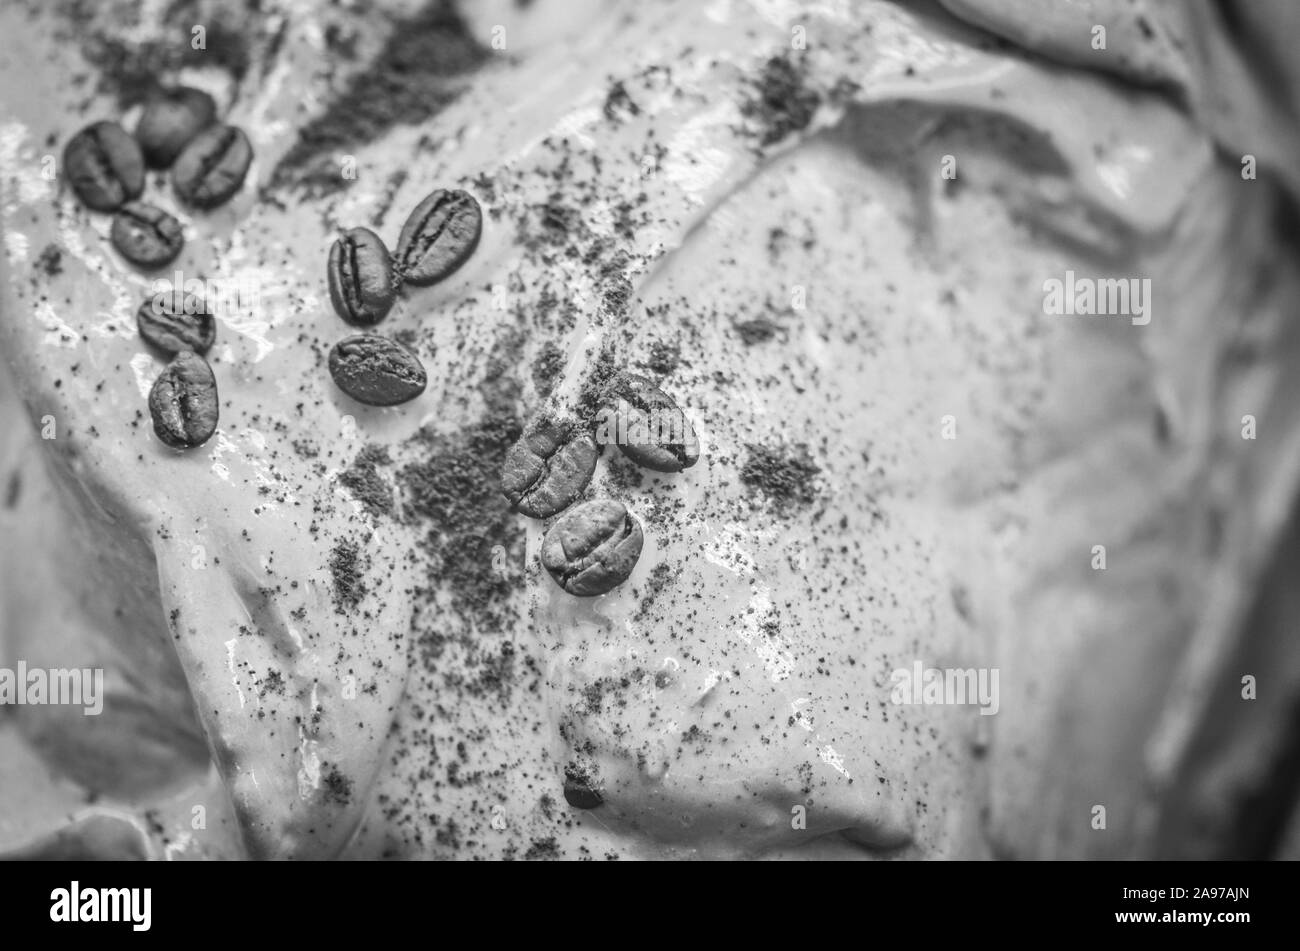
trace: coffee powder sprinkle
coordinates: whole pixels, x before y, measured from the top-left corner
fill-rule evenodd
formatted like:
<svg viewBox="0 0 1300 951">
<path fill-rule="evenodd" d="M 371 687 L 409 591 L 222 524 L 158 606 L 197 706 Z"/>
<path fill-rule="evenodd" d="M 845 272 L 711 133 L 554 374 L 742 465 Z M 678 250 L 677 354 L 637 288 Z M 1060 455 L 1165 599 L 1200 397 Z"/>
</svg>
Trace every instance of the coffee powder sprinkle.
<svg viewBox="0 0 1300 951">
<path fill-rule="evenodd" d="M 388 484 L 379 472 L 377 467 L 392 464 L 387 448 L 373 444 L 365 447 L 360 451 L 349 468 L 340 474 L 339 483 L 347 488 L 372 516 L 389 515 L 393 508 L 393 496 Z"/>
<path fill-rule="evenodd" d="M 561 857 L 561 853 L 555 837 L 534 840 L 523 856 L 524 860 L 553 860 Z"/>
<path fill-rule="evenodd" d="M 764 317 L 757 317 L 750 320 L 737 322 L 732 325 L 745 345 L 750 346 L 766 342 L 776 336 L 782 329 L 780 325 Z"/>
<path fill-rule="evenodd" d="M 405 465 L 398 474 L 411 516 L 428 520 L 430 527 L 422 547 L 431 560 L 430 574 L 445 586 L 456 610 L 473 619 L 483 631 L 499 632 L 507 628 L 515 616 L 508 599 L 523 583 L 518 568 L 523 540 L 522 527 L 499 491 L 499 472 L 506 453 L 522 431 L 516 418 L 488 418 L 449 435 L 425 428 L 412 440 L 421 460 Z"/>
<path fill-rule="evenodd" d="M 641 111 L 639 107 L 631 98 L 623 82 L 615 80 L 609 87 L 603 109 L 604 116 L 611 121 L 621 121 L 626 118 L 639 115 Z"/>
<path fill-rule="evenodd" d="M 130 16 L 131 5 L 111 7 L 96 0 L 62 0 L 58 8 L 68 21 L 70 34 L 79 43 L 83 56 L 94 69 L 98 91 L 114 96 L 123 107 L 143 101 L 160 88 L 160 77 L 187 68 L 217 68 L 226 70 L 236 81 L 245 77 L 253 58 L 250 50 L 259 35 L 254 12 L 233 4 L 224 9 L 192 0 L 180 0 L 164 5 L 160 24 L 164 38 L 136 42 L 122 38 L 135 31 L 123 30 L 122 15 Z M 190 42 L 174 42 L 178 31 L 188 36 L 195 23 L 204 25 L 204 47 L 195 49 Z M 103 10 L 112 9 L 111 33 L 92 27 Z"/>
<path fill-rule="evenodd" d="M 547 341 L 540 349 L 531 370 L 534 387 L 541 397 L 549 396 L 558 381 L 564 367 L 565 355 L 558 345 L 552 341 Z"/>
<path fill-rule="evenodd" d="M 757 489 L 772 501 L 782 505 L 792 503 L 802 505 L 811 504 L 816 496 L 815 480 L 820 471 L 812 461 L 806 444 L 797 444 L 783 448 L 775 448 L 754 444 L 747 444 L 749 456 L 739 475 L 742 482 Z"/>
<path fill-rule="evenodd" d="M 46 277 L 54 277 L 62 272 L 62 251 L 56 244 L 50 243 L 42 250 L 36 261 L 36 266 Z"/>
<path fill-rule="evenodd" d="M 657 374 L 666 375 L 671 374 L 677 367 L 681 360 L 681 348 L 677 343 L 666 341 L 656 341 L 650 345 L 649 351 L 644 363 L 646 367 Z"/>
<path fill-rule="evenodd" d="M 772 58 L 767 62 L 756 84 L 754 96 L 741 106 L 741 113 L 754 124 L 760 147 L 766 147 L 781 141 L 792 133 L 804 130 L 811 122 L 820 101 L 819 93 L 807 86 L 804 64 L 787 55 Z"/>
<path fill-rule="evenodd" d="M 351 802 L 353 785 L 352 781 L 340 771 L 337 765 L 330 764 L 328 772 L 322 777 L 323 789 L 326 800 L 341 805 L 346 805 Z"/>
<path fill-rule="evenodd" d="M 474 38 L 450 0 L 433 0 L 409 18 L 395 20 L 386 44 L 366 70 L 355 77 L 321 117 L 304 126 L 296 143 L 283 157 L 272 176 L 273 185 L 305 185 L 312 195 L 327 195 L 345 188 L 351 182 L 338 174 L 335 154 L 353 151 L 398 125 L 419 125 L 438 113 L 462 93 L 465 77 L 479 68 L 489 53 Z"/>
<path fill-rule="evenodd" d="M 365 568 L 361 558 L 359 546 L 354 539 L 342 538 L 336 542 L 329 559 L 329 568 L 333 579 L 335 608 L 338 613 L 345 613 L 356 606 L 366 592 L 363 576 Z"/>
</svg>

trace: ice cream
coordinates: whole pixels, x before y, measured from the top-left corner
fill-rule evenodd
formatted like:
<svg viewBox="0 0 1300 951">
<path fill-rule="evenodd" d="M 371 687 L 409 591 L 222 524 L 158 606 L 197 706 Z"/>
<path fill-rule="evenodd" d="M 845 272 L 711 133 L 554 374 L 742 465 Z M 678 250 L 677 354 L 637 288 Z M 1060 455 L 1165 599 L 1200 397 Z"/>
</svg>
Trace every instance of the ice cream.
<svg viewBox="0 0 1300 951">
<path fill-rule="evenodd" d="M 151 438 L 142 399 L 162 364 L 135 335 L 131 315 L 151 283 L 108 249 L 104 224 L 40 171 L 43 152 L 118 104 L 68 83 L 64 70 L 90 73 L 57 10 L 3 11 L 0 76 L 28 81 L 0 104 L 3 353 L 16 389 L 0 480 L 20 470 L 18 499 L 0 513 L 6 539 L 0 659 L 105 669 L 109 701 L 93 728 L 52 706 L 0 729 L 63 790 L 32 812 L 17 783 L 0 786 L 1 849 L 39 849 L 114 813 L 139 834 L 130 847 L 156 856 L 639 857 L 702 855 L 914 857 L 1122 853 L 1143 849 L 1149 742 L 1188 648 L 1229 635 L 1276 534 L 1274 515 L 1296 485 L 1290 409 L 1276 367 L 1294 354 L 1286 303 L 1295 293 L 1273 212 L 1288 183 L 1264 139 L 1253 181 L 1227 147 L 1241 140 L 1195 97 L 1210 67 L 1177 54 L 1180 24 L 1158 19 L 1152 42 L 1133 42 L 1134 23 L 1099 14 L 1126 66 L 1092 68 L 1073 18 L 1019 35 L 998 6 L 718 4 L 576 11 L 496 8 L 397 25 L 395 35 L 438 37 L 464 68 L 425 78 L 446 96 L 416 122 L 339 119 L 330 94 L 384 89 L 385 25 L 331 10 L 337 30 L 309 27 L 315 4 L 266 5 L 227 116 L 250 134 L 257 183 L 213 215 L 188 215 L 148 188 L 187 225 L 182 275 L 256 293 L 222 313 L 212 359 L 222 395 L 220 431 L 207 446 L 180 455 Z M 592 490 L 625 503 L 646 526 L 646 547 L 629 582 L 594 602 L 565 595 L 535 565 L 542 526 L 511 515 L 493 480 L 523 421 L 548 401 L 571 405 L 611 365 L 652 374 L 690 415 L 703 443 L 699 465 L 663 478 L 606 452 Z M 397 410 L 363 408 L 331 387 L 324 354 L 347 331 L 327 303 L 324 260 L 337 229 L 365 224 L 393 244 L 407 212 L 436 186 L 468 189 L 486 210 L 480 247 L 450 280 L 407 293 L 380 328 L 409 342 L 430 372 L 427 393 Z M 999 713 L 985 718 L 976 704 L 895 704 L 892 675 L 913 667 L 999 671 Z M 1148 318 L 1049 314 L 1045 282 L 1150 281 Z M 565 779 L 600 792 L 598 808 L 570 809 Z M 1269 420 L 1269 436 L 1240 451 L 1245 413 Z M 1090 807 L 1109 803 L 1111 838 L 1090 835 Z M 1084 680 L 1113 682 L 1114 703 L 1099 707 Z"/>
</svg>

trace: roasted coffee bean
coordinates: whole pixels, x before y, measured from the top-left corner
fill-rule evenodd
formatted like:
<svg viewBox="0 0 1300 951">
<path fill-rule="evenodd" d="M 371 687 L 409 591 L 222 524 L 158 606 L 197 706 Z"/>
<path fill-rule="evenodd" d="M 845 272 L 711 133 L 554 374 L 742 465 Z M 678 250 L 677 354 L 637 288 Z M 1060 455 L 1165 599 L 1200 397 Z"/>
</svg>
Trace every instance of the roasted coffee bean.
<svg viewBox="0 0 1300 951">
<path fill-rule="evenodd" d="M 481 234 L 482 218 L 480 206 L 473 196 L 464 191 L 438 189 L 419 203 L 402 228 L 396 252 L 397 266 L 404 281 L 417 286 L 431 285 L 451 275 L 468 259 L 477 246 Z"/>
<path fill-rule="evenodd" d="M 161 441 L 172 448 L 185 449 L 201 445 L 214 434 L 218 419 L 218 396 L 214 374 L 205 359 L 189 351 L 183 351 L 176 354 L 157 379 L 150 392 L 148 402 L 155 432 Z"/>
<path fill-rule="evenodd" d="M 603 804 L 603 799 L 599 792 L 592 788 L 586 780 L 566 775 L 563 790 L 564 797 L 567 803 L 574 808 L 586 810 L 597 808 Z"/>
<path fill-rule="evenodd" d="M 160 293 L 143 301 L 139 307 L 136 316 L 138 331 L 144 340 L 163 351 L 174 353 L 188 350 L 201 355 L 206 353 L 215 341 L 216 321 L 203 299 L 194 294 Z"/>
<path fill-rule="evenodd" d="M 179 254 L 184 244 L 181 223 L 172 215 L 154 206 L 141 202 L 131 202 L 118 209 L 111 226 L 110 235 L 112 243 L 122 255 L 135 264 L 148 269 L 160 267 L 172 262 Z"/>
<path fill-rule="evenodd" d="M 239 190 L 243 183 L 252 160 L 252 147 L 247 137 L 241 129 L 230 125 L 218 124 L 209 127 L 197 135 L 181 152 L 172 170 L 173 186 L 180 200 L 186 204 L 201 209 L 210 209 L 223 204 Z"/>
<path fill-rule="evenodd" d="M 574 424 L 543 417 L 531 424 L 506 455 L 501 476 L 501 490 L 516 511 L 534 518 L 546 518 L 562 510 L 578 498 L 592 478 L 600 451 L 589 432 L 575 428 Z"/>
<path fill-rule="evenodd" d="M 217 109 L 213 98 L 201 90 L 188 87 L 177 87 L 163 90 L 148 100 L 134 132 L 147 164 L 153 168 L 169 168 L 185 147 L 204 129 L 215 121 Z"/>
<path fill-rule="evenodd" d="M 614 377 L 605 389 L 604 398 L 605 408 L 598 431 L 601 442 L 616 442 L 624 454 L 640 465 L 660 472 L 677 472 L 693 466 L 699 459 L 699 443 L 693 428 L 683 412 L 671 398 L 646 378 L 630 372 L 623 372 Z"/>
<path fill-rule="evenodd" d="M 99 121 L 78 132 L 64 148 L 63 171 L 81 202 L 95 211 L 113 211 L 126 202 L 137 199 L 143 192 L 145 173 L 144 159 L 138 144 L 117 122 Z"/>
<path fill-rule="evenodd" d="M 336 312 L 348 323 L 360 326 L 371 326 L 381 321 L 389 312 L 396 297 L 394 275 L 389 252 L 378 235 L 363 226 L 347 230 L 332 246 L 328 258 L 327 274 L 330 297 Z"/>
<path fill-rule="evenodd" d="M 329 354 L 329 370 L 338 387 L 359 402 L 375 406 L 392 406 L 412 400 L 422 394 L 427 384 L 426 372 L 416 355 L 404 346 L 389 338 L 374 334 L 357 334 L 339 341 Z"/>
<path fill-rule="evenodd" d="M 541 553 L 542 563 L 555 581 L 567 592 L 580 597 L 596 596 L 611 590 L 629 577 L 640 555 L 644 539 L 640 524 L 620 502 L 609 500 L 593 500 L 576 505 L 560 517 L 544 535 Z"/>
</svg>

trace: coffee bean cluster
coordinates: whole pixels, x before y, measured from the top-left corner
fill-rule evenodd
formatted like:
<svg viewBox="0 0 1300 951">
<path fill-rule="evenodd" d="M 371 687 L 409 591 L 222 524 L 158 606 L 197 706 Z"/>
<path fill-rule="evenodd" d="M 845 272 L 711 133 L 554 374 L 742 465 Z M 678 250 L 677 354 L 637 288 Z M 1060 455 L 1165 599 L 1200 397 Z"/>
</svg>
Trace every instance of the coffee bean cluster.
<svg viewBox="0 0 1300 951">
<path fill-rule="evenodd" d="M 180 450 L 198 447 L 215 433 L 218 419 L 218 403 L 215 377 L 204 356 L 216 340 L 216 319 L 202 298 L 176 289 L 172 294 L 161 293 L 142 302 L 135 315 L 140 337 L 157 350 L 172 358 L 153 385 L 148 400 L 155 433 L 165 445 Z"/>
<path fill-rule="evenodd" d="M 110 234 L 112 244 L 128 260 L 144 269 L 155 269 L 173 262 L 184 246 L 180 222 L 172 215 L 142 200 L 146 168 L 171 170 L 173 188 L 179 200 L 188 207 L 205 210 L 224 204 L 241 188 L 252 160 L 252 147 L 241 129 L 218 122 L 215 101 L 201 90 L 178 86 L 156 92 L 147 102 L 132 137 L 115 121 L 100 119 L 72 136 L 64 150 L 63 169 L 76 196 L 91 210 L 114 213 Z"/>
<path fill-rule="evenodd" d="M 531 421 L 504 460 L 500 488 L 514 510 L 532 518 L 545 519 L 564 512 L 546 531 L 541 550 L 541 562 L 558 585 L 575 596 L 588 597 L 607 593 L 629 577 L 641 553 L 645 536 L 639 523 L 617 500 L 597 499 L 573 505 L 591 481 L 604 441 L 611 438 L 625 455 L 642 466 L 664 472 L 678 472 L 697 463 L 700 445 L 692 427 L 673 399 L 646 378 L 629 372 L 616 373 L 600 390 L 600 410 L 589 423 L 543 414 Z M 598 428 L 604 437 L 596 438 Z"/>
<path fill-rule="evenodd" d="M 132 137 L 117 122 L 101 119 L 71 137 L 64 150 L 64 172 L 80 201 L 92 210 L 114 213 L 109 236 L 116 250 L 135 265 L 151 270 L 171 264 L 184 246 L 181 223 L 170 213 L 142 200 L 146 169 L 171 169 L 172 186 L 181 203 L 203 211 L 225 204 L 242 186 L 252 161 L 252 147 L 242 129 L 218 122 L 216 104 L 207 93 L 188 87 L 161 89 L 147 101 Z M 176 289 L 173 295 L 160 294 L 143 302 L 136 312 L 137 326 L 142 339 L 171 358 L 147 397 L 155 433 L 164 444 L 179 451 L 201 445 L 214 434 L 219 419 L 216 379 L 204 356 L 215 341 L 216 320 L 202 299 Z"/>
<path fill-rule="evenodd" d="M 390 312 L 404 284 L 427 287 L 449 277 L 467 261 L 477 246 L 482 230 L 482 213 L 476 198 L 463 191 L 437 189 L 418 204 L 400 231 L 396 254 L 390 254 L 382 239 L 369 228 L 355 227 L 344 231 L 330 248 L 327 260 L 327 281 L 331 303 L 339 316 L 350 325 L 369 328 L 381 323 Z M 376 332 L 353 334 L 336 344 L 329 355 L 328 368 L 338 388 L 360 403 L 376 406 L 395 406 L 419 397 L 427 386 L 427 373 L 416 355 L 399 342 Z"/>
</svg>

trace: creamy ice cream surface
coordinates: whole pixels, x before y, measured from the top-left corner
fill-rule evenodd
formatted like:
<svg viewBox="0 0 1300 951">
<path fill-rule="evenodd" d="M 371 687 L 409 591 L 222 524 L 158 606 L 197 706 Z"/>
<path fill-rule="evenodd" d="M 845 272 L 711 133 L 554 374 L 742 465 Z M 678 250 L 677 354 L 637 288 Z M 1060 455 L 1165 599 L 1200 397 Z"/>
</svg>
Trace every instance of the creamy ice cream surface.
<svg viewBox="0 0 1300 951">
<path fill-rule="evenodd" d="M 1265 89 L 1208 4 L 1069 4 L 1031 31 L 1018 4 L 775 3 L 376 5 L 365 11 L 286 0 L 244 14 L 198 4 L 178 19 L 143 4 L 13 4 L 0 9 L 0 534 L 0 667 L 103 669 L 103 713 L 50 704 L 0 708 L 0 854 L 308 858 L 899 858 L 1151 854 L 1162 815 L 1213 797 L 1215 777 L 1180 785 L 1207 686 L 1243 625 L 1297 483 L 1299 418 L 1283 366 L 1297 355 L 1289 198 L 1295 183 L 1288 93 Z M 598 599 L 564 593 L 537 564 L 545 523 L 511 513 L 497 483 L 504 454 L 538 410 L 579 411 L 611 371 L 647 374 L 686 410 L 701 440 L 700 462 L 680 474 L 641 470 L 607 447 L 585 496 L 620 500 L 645 528 L 645 547 L 629 580 Z M 62 143 L 95 118 L 133 119 L 149 78 L 203 85 L 254 145 L 249 182 L 226 207 L 196 214 L 177 204 L 164 173 L 149 173 L 145 197 L 181 218 L 187 247 L 164 273 L 141 273 L 110 248 L 107 217 L 81 208 L 57 169 Z M 441 284 L 405 290 L 380 328 L 419 354 L 430 382 L 418 400 L 384 410 L 355 403 L 330 382 L 328 349 L 349 332 L 327 299 L 325 255 L 341 228 L 372 227 L 392 249 L 408 212 L 434 188 L 464 188 L 483 206 L 483 237 L 467 263 Z M 221 398 L 218 434 L 198 449 L 174 452 L 155 437 L 144 399 L 165 362 L 136 335 L 134 311 L 156 282 L 181 276 L 221 301 L 211 362 Z M 899 675 L 915 667 L 996 672 L 983 703 L 896 703 Z M 1049 283 L 1134 282 L 1127 311 L 1110 317 L 1052 313 Z M 1089 809 L 1105 802 L 1112 836 L 1090 835 Z M 1262 421 L 1259 441 L 1240 439 L 1245 414 Z"/>
</svg>

